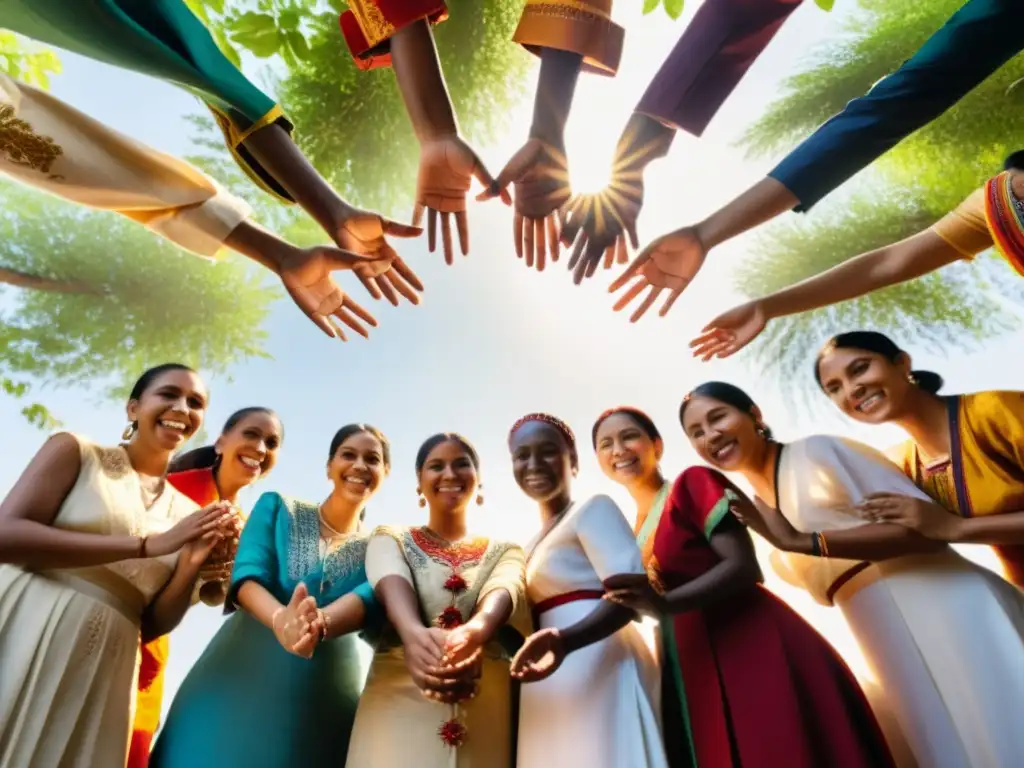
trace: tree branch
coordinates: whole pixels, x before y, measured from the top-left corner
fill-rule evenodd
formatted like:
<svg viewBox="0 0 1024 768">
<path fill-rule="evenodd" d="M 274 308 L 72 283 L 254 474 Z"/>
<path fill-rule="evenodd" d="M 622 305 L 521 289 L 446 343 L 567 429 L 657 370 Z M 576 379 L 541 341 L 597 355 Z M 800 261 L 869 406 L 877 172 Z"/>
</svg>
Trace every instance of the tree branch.
<svg viewBox="0 0 1024 768">
<path fill-rule="evenodd" d="M 0 267 L 0 283 L 26 289 L 37 290 L 68 294 L 103 295 L 106 291 L 81 281 L 55 279 L 2 267 Z"/>
</svg>

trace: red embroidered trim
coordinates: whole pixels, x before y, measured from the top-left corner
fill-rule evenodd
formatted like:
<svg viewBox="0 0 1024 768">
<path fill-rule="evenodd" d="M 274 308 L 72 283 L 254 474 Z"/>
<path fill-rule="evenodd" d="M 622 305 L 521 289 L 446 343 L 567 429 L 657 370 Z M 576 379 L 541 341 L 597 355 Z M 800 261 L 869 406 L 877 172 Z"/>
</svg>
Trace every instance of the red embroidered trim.
<svg viewBox="0 0 1024 768">
<path fill-rule="evenodd" d="M 467 564 L 481 560 L 489 544 L 489 540 L 483 536 L 455 543 L 451 543 L 439 538 L 425 527 L 420 527 L 409 530 L 414 542 L 425 554 L 432 559 L 455 570 Z"/>
</svg>

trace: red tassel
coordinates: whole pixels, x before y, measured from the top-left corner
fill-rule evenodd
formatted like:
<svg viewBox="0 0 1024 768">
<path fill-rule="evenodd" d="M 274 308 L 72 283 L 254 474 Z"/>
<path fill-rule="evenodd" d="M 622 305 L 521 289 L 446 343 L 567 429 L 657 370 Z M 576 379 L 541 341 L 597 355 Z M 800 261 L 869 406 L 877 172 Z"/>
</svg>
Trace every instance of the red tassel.
<svg viewBox="0 0 1024 768">
<path fill-rule="evenodd" d="M 457 748 L 462 745 L 467 733 L 467 729 L 456 719 L 452 719 L 442 724 L 438 730 L 438 734 L 443 742 L 447 745 L 451 747 Z"/>
<path fill-rule="evenodd" d="M 444 584 L 445 589 L 457 594 L 462 592 L 468 588 L 468 585 L 465 579 L 458 573 L 454 573 L 448 577 L 448 578 Z"/>
<path fill-rule="evenodd" d="M 449 606 L 442 611 L 438 616 L 436 621 L 438 626 L 443 629 L 453 629 L 462 625 L 463 619 L 461 612 L 456 606 Z"/>
</svg>

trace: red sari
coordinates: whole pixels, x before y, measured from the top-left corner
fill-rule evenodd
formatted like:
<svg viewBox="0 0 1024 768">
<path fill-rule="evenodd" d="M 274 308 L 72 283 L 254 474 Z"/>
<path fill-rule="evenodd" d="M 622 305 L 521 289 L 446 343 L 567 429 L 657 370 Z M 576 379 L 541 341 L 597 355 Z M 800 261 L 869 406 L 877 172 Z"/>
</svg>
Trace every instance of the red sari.
<svg viewBox="0 0 1024 768">
<path fill-rule="evenodd" d="M 670 766 L 705 768 L 886 768 L 894 764 L 884 738 L 856 679 L 832 647 L 791 608 L 757 583 L 749 591 L 702 608 L 664 617 L 660 627 L 663 679 L 663 727 Z M 738 525 L 729 512 L 730 494 L 742 498 L 742 493 L 717 471 L 697 466 L 682 473 L 668 493 L 663 492 L 647 517 L 637 521 L 638 540 L 652 585 L 664 592 L 700 576 L 721 561 L 708 542 L 720 526 Z"/>
<path fill-rule="evenodd" d="M 164 635 L 140 646 L 141 659 L 138 677 L 136 707 L 129 753 L 126 768 L 147 768 L 154 735 L 158 727 L 162 706 L 164 674 L 169 652 L 169 635 Z M 205 468 L 169 474 L 167 480 L 176 489 L 201 506 L 206 506 L 218 500 L 219 496 L 212 468 Z"/>
</svg>

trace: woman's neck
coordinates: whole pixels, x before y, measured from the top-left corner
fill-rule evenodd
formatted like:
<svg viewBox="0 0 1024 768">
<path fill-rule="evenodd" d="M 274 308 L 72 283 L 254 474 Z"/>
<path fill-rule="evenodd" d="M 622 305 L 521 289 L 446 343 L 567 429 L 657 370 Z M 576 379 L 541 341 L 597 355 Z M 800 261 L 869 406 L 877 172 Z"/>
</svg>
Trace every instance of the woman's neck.
<svg viewBox="0 0 1024 768">
<path fill-rule="evenodd" d="M 908 394 L 905 413 L 892 421 L 907 432 L 924 453 L 931 458 L 949 454 L 951 446 L 947 406 L 941 397 L 921 391 Z"/>
<path fill-rule="evenodd" d="M 775 478 L 775 469 L 781 445 L 773 441 L 766 441 L 762 453 L 746 467 L 739 470 L 753 488 L 756 495 L 766 503 L 777 508 L 778 501 L 776 497 Z"/>
<path fill-rule="evenodd" d="M 659 466 L 653 473 L 631 485 L 627 489 L 636 504 L 638 519 L 645 517 L 650 511 L 658 494 L 666 483 Z"/>
<path fill-rule="evenodd" d="M 132 441 L 123 445 L 132 467 L 138 474 L 155 477 L 165 477 L 171 455 L 171 451 L 153 451 L 146 448 L 137 441 Z"/>
<path fill-rule="evenodd" d="M 233 482 L 227 478 L 223 478 L 219 468 L 215 466 L 212 470 L 213 479 L 218 492 L 219 499 L 234 504 L 241 489 L 246 486 L 246 482 Z"/>
<path fill-rule="evenodd" d="M 466 535 L 466 509 L 462 507 L 450 511 L 430 509 L 428 526 L 432 532 L 444 539 L 453 542 L 463 539 Z"/>
<path fill-rule="evenodd" d="M 543 525 L 549 525 L 560 516 L 565 513 L 572 503 L 571 495 L 568 492 L 539 503 L 540 514 Z"/>
<path fill-rule="evenodd" d="M 358 527 L 359 519 L 363 504 L 354 504 L 333 493 L 322 504 L 320 510 L 323 520 L 332 531 L 341 534 L 351 533 Z"/>
</svg>

